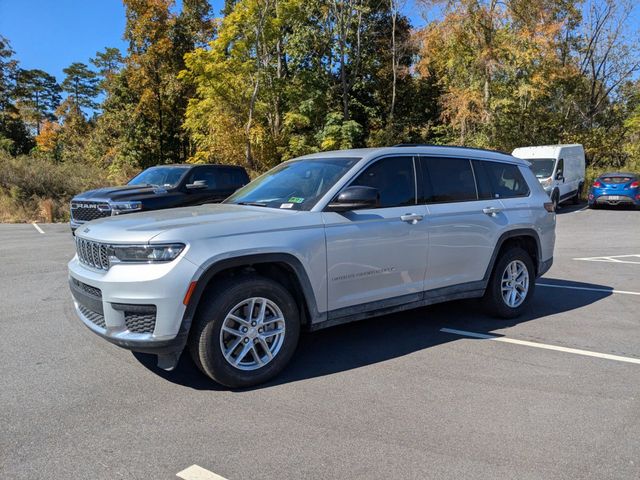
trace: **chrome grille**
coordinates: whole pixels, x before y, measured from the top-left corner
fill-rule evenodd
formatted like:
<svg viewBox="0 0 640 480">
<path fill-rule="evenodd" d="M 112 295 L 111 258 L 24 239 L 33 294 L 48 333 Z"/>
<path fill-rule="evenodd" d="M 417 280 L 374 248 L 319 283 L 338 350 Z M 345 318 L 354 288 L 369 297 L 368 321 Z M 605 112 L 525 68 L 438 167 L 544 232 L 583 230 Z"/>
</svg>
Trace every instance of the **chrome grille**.
<svg viewBox="0 0 640 480">
<path fill-rule="evenodd" d="M 108 203 L 104 202 L 74 201 L 71 204 L 71 216 L 73 220 L 82 221 L 89 221 L 100 218 L 111 216 L 111 209 Z"/>
<path fill-rule="evenodd" d="M 76 244 L 76 249 L 80 262 L 91 267 L 98 269 L 105 270 L 109 270 L 109 262 L 108 245 L 95 242 L 80 238 L 76 236 L 75 238 Z"/>
<path fill-rule="evenodd" d="M 135 333 L 153 333 L 156 321 L 156 313 L 145 313 L 145 314 L 130 312 L 125 312 L 125 323 L 129 331 Z"/>
</svg>

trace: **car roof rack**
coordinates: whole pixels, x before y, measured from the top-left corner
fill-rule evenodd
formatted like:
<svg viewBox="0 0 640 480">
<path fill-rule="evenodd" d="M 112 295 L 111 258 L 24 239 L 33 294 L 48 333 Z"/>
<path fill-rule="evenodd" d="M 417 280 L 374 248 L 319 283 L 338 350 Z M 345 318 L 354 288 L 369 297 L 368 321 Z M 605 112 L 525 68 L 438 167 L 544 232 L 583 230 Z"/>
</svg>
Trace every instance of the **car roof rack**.
<svg viewBox="0 0 640 480">
<path fill-rule="evenodd" d="M 391 147 L 428 147 L 451 148 L 460 148 L 464 149 L 481 151 L 498 153 L 502 154 L 511 155 L 510 153 L 495 149 L 490 149 L 475 147 L 452 145 L 425 144 L 413 143 L 403 143 L 399 144 L 396 144 Z"/>
</svg>

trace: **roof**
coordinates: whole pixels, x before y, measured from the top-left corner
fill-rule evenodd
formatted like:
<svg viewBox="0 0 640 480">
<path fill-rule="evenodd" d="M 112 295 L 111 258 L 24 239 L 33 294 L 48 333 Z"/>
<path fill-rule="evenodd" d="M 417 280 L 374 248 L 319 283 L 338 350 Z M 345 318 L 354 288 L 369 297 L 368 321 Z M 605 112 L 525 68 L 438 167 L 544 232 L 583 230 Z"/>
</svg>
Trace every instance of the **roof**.
<svg viewBox="0 0 640 480">
<path fill-rule="evenodd" d="M 238 165 L 220 164 L 198 163 L 190 164 L 192 163 L 185 163 L 179 164 L 173 163 L 175 164 L 160 164 L 154 165 L 147 168 L 162 167 L 167 167 L 188 168 L 192 168 L 202 166 L 224 167 L 229 168 L 244 168 Z"/>
<path fill-rule="evenodd" d="M 490 150 L 466 147 L 452 146 L 420 145 L 401 145 L 397 146 L 327 151 L 310 154 L 298 158 L 304 159 L 339 158 L 370 158 L 374 156 L 393 154 L 405 154 L 449 156 L 454 156 L 489 160 L 504 161 L 525 165 L 530 165 L 526 161 L 512 156 L 506 153 Z"/>
</svg>

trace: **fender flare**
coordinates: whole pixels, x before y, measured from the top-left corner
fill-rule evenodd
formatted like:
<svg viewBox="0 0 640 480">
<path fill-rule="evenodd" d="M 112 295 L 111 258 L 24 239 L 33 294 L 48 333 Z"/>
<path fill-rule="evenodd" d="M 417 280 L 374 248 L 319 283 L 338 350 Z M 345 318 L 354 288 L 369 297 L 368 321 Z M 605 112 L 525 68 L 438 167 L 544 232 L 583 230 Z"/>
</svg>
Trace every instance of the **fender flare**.
<svg viewBox="0 0 640 480">
<path fill-rule="evenodd" d="M 285 264 L 291 268 L 296 277 L 301 288 L 303 297 L 309 312 L 309 325 L 325 319 L 326 314 L 318 311 L 316 299 L 307 273 L 301 261 L 292 254 L 284 253 L 265 253 L 259 254 L 240 255 L 215 261 L 205 267 L 201 275 L 193 280 L 197 282 L 182 319 L 179 336 L 184 336 L 185 343 L 193 320 L 205 290 L 214 276 L 219 273 L 230 268 L 256 265 L 257 264 L 276 263 Z"/>
<path fill-rule="evenodd" d="M 520 237 L 530 237 L 535 241 L 537 254 L 536 274 L 543 269 L 541 255 L 541 245 L 539 235 L 534 229 L 528 228 L 517 228 L 519 229 L 508 230 L 501 235 L 497 241 L 488 266 L 485 272 L 483 279 L 485 285 L 485 289 L 488 283 L 497 259 L 498 254 L 505 242 L 511 238 Z"/>
</svg>

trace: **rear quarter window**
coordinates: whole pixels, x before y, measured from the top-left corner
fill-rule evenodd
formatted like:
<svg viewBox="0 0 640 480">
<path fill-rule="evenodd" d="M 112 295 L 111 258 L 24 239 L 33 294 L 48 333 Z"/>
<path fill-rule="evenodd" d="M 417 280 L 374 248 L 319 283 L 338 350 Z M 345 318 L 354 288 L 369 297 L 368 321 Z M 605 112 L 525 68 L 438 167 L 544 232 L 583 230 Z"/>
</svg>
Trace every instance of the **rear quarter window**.
<svg viewBox="0 0 640 480">
<path fill-rule="evenodd" d="M 474 167 L 478 184 L 478 191 L 480 199 L 491 199 L 521 197 L 528 196 L 530 192 L 529 188 L 517 165 L 506 163 L 486 161 L 473 161 Z"/>
</svg>

